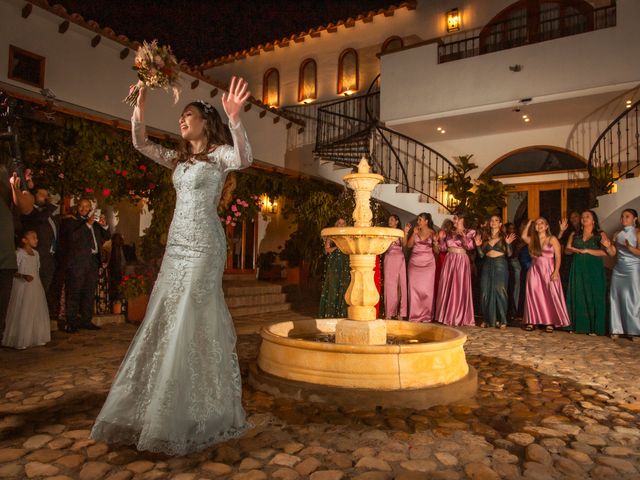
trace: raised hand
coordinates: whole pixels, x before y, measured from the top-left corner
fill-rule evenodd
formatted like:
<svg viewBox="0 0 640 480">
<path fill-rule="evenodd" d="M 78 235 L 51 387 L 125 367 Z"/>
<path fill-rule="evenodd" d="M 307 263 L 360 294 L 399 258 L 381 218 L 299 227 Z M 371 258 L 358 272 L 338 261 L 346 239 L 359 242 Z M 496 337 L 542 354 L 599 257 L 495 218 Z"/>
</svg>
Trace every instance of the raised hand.
<svg viewBox="0 0 640 480">
<path fill-rule="evenodd" d="M 411 224 L 409 223 L 407 223 L 404 228 L 405 235 L 406 234 L 408 234 L 411 229 Z"/>
<path fill-rule="evenodd" d="M 509 233 L 505 238 L 506 243 L 509 245 L 514 242 L 517 237 L 514 233 Z"/>
<path fill-rule="evenodd" d="M 11 186 L 14 190 L 19 192 L 20 190 L 20 186 L 21 182 L 16 172 L 15 171 L 11 177 L 10 177 L 9 181 Z"/>
<path fill-rule="evenodd" d="M 610 248 L 611 244 L 611 242 L 605 232 L 602 232 L 601 235 L 601 240 L 600 242 L 605 248 L 606 249 Z"/>
<path fill-rule="evenodd" d="M 250 97 L 250 93 L 247 89 L 249 84 L 241 78 L 233 76 L 230 83 L 229 92 L 223 94 L 222 99 L 223 108 L 229 119 L 232 124 L 237 124 L 239 120 L 239 114 L 241 109 L 246 101 Z"/>
<path fill-rule="evenodd" d="M 567 218 L 563 218 L 559 223 L 560 229 L 560 233 L 561 233 L 567 230 L 569 223 Z"/>
<path fill-rule="evenodd" d="M 478 247 L 480 247 L 482 244 L 482 238 L 480 234 L 476 234 L 474 238 L 475 245 Z"/>
</svg>

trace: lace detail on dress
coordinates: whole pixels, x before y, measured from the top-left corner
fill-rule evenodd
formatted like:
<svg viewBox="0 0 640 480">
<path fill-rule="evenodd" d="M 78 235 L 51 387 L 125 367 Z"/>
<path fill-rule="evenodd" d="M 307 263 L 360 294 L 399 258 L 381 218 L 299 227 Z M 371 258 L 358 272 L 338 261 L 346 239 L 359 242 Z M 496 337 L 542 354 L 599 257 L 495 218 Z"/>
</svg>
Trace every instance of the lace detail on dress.
<svg viewBox="0 0 640 480">
<path fill-rule="evenodd" d="M 169 231 L 165 256 L 149 302 L 146 315 L 112 384 L 110 393 L 91 433 L 92 438 L 110 442 L 135 444 L 138 449 L 181 455 L 202 449 L 213 443 L 240 436 L 248 427 L 241 401 L 241 378 L 235 346 L 236 339 L 234 327 L 223 297 L 221 279 L 226 259 L 226 241 L 223 229 L 215 211 L 228 170 L 249 165 L 251 161 L 251 150 L 243 127 L 239 124 L 231 128 L 235 146 L 223 146 L 211 153 L 208 161 L 178 164 L 173 170 L 173 181 L 176 192 L 176 207 Z M 132 127 L 136 149 L 165 166 L 171 166 L 176 153 L 154 144 L 144 137 L 144 127 L 134 121 Z"/>
</svg>

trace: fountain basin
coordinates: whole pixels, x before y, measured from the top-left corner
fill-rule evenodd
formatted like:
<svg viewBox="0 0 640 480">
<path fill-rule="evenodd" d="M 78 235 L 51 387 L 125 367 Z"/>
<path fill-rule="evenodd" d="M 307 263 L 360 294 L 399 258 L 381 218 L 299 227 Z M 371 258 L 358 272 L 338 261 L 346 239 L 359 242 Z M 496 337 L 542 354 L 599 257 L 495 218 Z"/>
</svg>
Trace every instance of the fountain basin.
<svg viewBox="0 0 640 480">
<path fill-rule="evenodd" d="M 404 237 L 404 233 L 402 230 L 388 227 L 330 227 L 323 229 L 321 233 L 322 237 L 330 238 L 338 247 L 343 253 L 360 255 L 364 254 L 379 255 L 385 252 L 393 241 Z"/>
<path fill-rule="evenodd" d="M 463 348 L 467 337 L 463 332 L 443 325 L 415 323 L 403 321 L 385 321 L 388 335 L 417 339 L 418 343 L 387 345 L 355 345 L 317 342 L 294 337 L 334 333 L 339 319 L 318 319 L 301 321 L 275 323 L 260 331 L 263 340 L 258 360 L 258 366 L 264 372 L 274 376 L 290 380 L 328 386 L 381 390 L 417 389 L 451 384 L 464 378 L 470 373 Z"/>
</svg>

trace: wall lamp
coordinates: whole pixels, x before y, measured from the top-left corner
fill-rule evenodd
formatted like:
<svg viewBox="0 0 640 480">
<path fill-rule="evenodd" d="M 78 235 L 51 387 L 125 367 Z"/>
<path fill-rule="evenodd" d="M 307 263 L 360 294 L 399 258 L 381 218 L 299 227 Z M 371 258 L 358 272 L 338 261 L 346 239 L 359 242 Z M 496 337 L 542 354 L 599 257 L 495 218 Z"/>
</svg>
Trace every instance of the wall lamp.
<svg viewBox="0 0 640 480">
<path fill-rule="evenodd" d="M 447 21 L 447 33 L 456 32 L 461 29 L 461 14 L 458 8 L 453 8 L 446 13 Z"/>
</svg>

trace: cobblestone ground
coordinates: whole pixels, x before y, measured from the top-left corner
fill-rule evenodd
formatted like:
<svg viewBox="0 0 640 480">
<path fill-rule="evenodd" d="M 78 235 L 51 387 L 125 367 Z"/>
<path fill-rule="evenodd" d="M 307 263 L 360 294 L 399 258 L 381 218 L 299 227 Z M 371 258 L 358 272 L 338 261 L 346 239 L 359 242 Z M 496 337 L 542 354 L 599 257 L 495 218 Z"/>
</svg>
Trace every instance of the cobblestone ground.
<svg viewBox="0 0 640 480">
<path fill-rule="evenodd" d="M 350 478 L 362 480 L 411 479 L 623 479 L 640 479 L 640 384 L 637 373 L 640 343 L 564 333 L 525 332 L 515 328 L 503 330 L 466 328 L 469 339 L 466 348 L 469 362 L 479 371 L 478 396 L 467 402 L 425 410 L 387 409 L 345 411 L 337 407 L 280 400 L 245 387 L 244 402 L 254 428 L 246 436 L 182 458 L 134 451 L 131 447 L 106 445 L 88 439 L 89 429 L 103 402 L 112 379 L 136 328 L 125 324 L 72 335 L 56 332 L 50 345 L 24 351 L 0 350 L 0 478 L 35 478 L 97 480 L 162 479 L 191 480 L 224 478 L 236 480 L 289 479 L 333 480 Z M 244 375 L 257 354 L 260 337 L 250 333 L 252 321 L 240 320 L 238 347 Z M 268 323 L 268 315 L 257 320 Z M 282 320 L 281 313 L 271 320 Z"/>
</svg>

